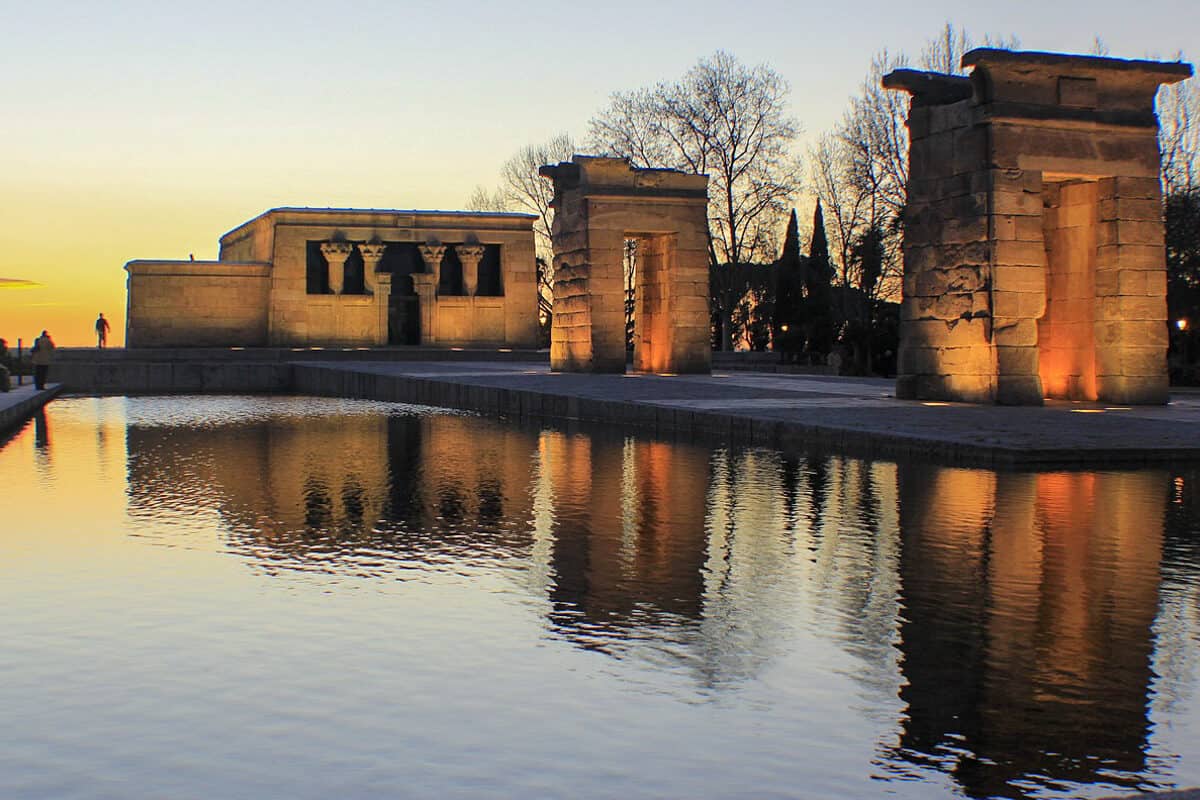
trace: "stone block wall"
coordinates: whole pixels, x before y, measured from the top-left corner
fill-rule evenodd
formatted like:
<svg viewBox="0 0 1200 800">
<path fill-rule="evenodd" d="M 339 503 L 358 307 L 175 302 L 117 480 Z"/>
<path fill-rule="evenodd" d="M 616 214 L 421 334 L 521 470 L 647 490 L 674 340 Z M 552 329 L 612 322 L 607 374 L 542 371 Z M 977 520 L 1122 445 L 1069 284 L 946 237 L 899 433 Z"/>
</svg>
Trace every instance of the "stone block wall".
<svg viewBox="0 0 1200 800">
<path fill-rule="evenodd" d="M 439 296 L 436 300 L 437 304 L 436 327 L 436 342 L 442 346 L 469 346 L 490 345 L 503 346 L 507 344 L 506 331 L 507 318 L 504 297 Z"/>
<path fill-rule="evenodd" d="M 1167 403 L 1169 391 L 1167 360 L 1168 335 L 1164 230 L 1162 220 L 1161 185 L 1157 174 L 1150 176 L 1109 178 L 1098 181 L 1098 222 L 1095 279 L 1096 288 L 1094 326 L 1097 396 L 1113 403 Z"/>
<path fill-rule="evenodd" d="M 969 127 L 970 111 L 969 100 L 952 104 L 913 108 L 909 119 L 911 132 L 909 202 L 905 218 L 905 268 L 902 309 L 904 331 L 898 356 L 899 381 L 898 397 L 935 399 L 962 399 L 974 402 L 989 402 L 996 396 L 997 356 L 992 343 L 993 323 L 991 311 L 992 268 L 987 209 L 990 184 L 988 171 L 980 169 L 985 132 Z"/>
<path fill-rule="evenodd" d="M 127 263 L 127 312 L 126 347 L 262 346 L 267 344 L 267 317 L 270 265 L 259 263 L 136 260 Z"/>
</svg>

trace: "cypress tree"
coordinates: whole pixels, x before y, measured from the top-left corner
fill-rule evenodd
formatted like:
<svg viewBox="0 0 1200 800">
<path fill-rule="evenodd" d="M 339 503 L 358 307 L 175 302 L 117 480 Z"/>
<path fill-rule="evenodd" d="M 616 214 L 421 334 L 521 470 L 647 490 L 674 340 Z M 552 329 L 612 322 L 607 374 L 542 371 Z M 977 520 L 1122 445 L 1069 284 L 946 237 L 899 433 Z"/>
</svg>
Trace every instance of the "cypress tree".
<svg viewBox="0 0 1200 800">
<path fill-rule="evenodd" d="M 810 243 L 809 258 L 827 265 L 829 264 L 829 253 L 821 203 L 818 197 L 813 223 L 813 233 Z"/>
<path fill-rule="evenodd" d="M 794 208 L 791 213 L 781 254 L 776 263 L 776 280 L 775 303 L 771 331 L 775 350 L 780 353 L 782 360 L 792 360 L 803 344 L 803 305 L 804 265 L 800 249 L 797 214 Z"/>
<path fill-rule="evenodd" d="M 805 325 L 809 351 L 823 363 L 832 349 L 834 337 L 834 322 L 831 285 L 833 272 L 830 260 L 821 203 L 819 197 L 813 219 L 813 232 L 809 250 L 808 268 L 804 277 L 804 287 L 807 300 L 807 311 Z"/>
</svg>

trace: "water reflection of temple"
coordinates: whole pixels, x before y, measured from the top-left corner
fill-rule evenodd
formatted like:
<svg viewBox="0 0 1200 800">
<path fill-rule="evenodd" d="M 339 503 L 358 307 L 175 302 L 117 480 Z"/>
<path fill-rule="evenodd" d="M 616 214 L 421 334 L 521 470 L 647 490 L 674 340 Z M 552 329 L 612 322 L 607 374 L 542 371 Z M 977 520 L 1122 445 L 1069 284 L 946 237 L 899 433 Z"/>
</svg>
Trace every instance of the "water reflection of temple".
<svg viewBox="0 0 1200 800">
<path fill-rule="evenodd" d="M 376 572 L 393 568 L 407 560 L 434 563 L 450 559 L 499 558 L 528 554 L 530 547 L 530 453 L 536 445 L 536 434 L 493 426 L 487 435 L 479 436 L 480 421 L 452 415 L 375 415 L 279 417 L 212 427 L 129 427 L 128 433 L 131 509 L 134 514 L 193 502 L 214 505 L 228 526 L 232 546 L 266 565 Z"/>
<path fill-rule="evenodd" d="M 879 757 L 886 774 L 946 770 L 971 796 L 1020 795 L 1025 782 L 1132 782 L 1147 770 L 1154 628 L 1160 601 L 1160 572 L 1181 571 L 1176 583 L 1195 586 L 1196 554 L 1164 567 L 1164 513 L 1178 501 L 1175 478 L 1161 472 L 1013 474 L 717 448 L 630 437 L 525 428 L 462 416 L 362 414 L 196 427 L 131 427 L 128 432 L 131 513 L 208 504 L 219 510 L 231 548 L 263 568 L 342 570 L 355 575 L 401 574 L 410 567 L 460 573 L 479 567 L 503 574 L 542 604 L 551 635 L 583 648 L 618 655 L 638 654 L 689 672 L 703 688 L 745 681 L 796 641 L 794 626 L 807 624 L 848 656 L 884 733 Z"/>
<path fill-rule="evenodd" d="M 910 466 L 900 472 L 901 576 L 904 613 L 900 631 L 904 681 L 900 693 L 908 708 L 895 758 L 948 768 L 971 796 L 1021 796 L 1020 780 L 1093 782 L 1141 772 L 1146 766 L 1153 624 L 1157 610 L 1164 509 L 1170 477 L 1161 473 L 1009 474 Z"/>
</svg>

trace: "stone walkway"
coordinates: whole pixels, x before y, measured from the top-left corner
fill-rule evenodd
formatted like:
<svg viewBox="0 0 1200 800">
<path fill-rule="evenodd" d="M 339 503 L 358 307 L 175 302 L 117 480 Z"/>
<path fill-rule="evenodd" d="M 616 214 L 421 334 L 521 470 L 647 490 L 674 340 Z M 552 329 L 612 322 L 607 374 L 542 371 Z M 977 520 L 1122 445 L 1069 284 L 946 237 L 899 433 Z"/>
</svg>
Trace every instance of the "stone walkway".
<svg viewBox="0 0 1200 800">
<path fill-rule="evenodd" d="M 892 380 L 723 372 L 707 376 L 605 375 L 557 374 L 536 363 L 345 362 L 334 364 L 297 363 L 297 368 L 358 374 L 351 395 L 427 402 L 494 413 L 579 419 L 699 433 L 736 433 L 765 444 L 829 447 L 864 455 L 926 455 L 956 462 L 993 466 L 1092 466 L 1112 464 L 1200 462 L 1200 392 L 1178 392 L 1167 407 L 1123 407 L 1089 403 L 1053 402 L 1044 407 L 999 407 L 895 400 Z M 363 379 L 372 377 L 393 379 L 371 391 Z"/>
<path fill-rule="evenodd" d="M 21 387 L 14 384 L 10 392 L 0 392 L 0 437 L 34 415 L 36 411 L 61 391 L 61 386 L 57 384 L 47 384 L 48 388 L 40 392 L 35 389 L 28 376 Z"/>
</svg>

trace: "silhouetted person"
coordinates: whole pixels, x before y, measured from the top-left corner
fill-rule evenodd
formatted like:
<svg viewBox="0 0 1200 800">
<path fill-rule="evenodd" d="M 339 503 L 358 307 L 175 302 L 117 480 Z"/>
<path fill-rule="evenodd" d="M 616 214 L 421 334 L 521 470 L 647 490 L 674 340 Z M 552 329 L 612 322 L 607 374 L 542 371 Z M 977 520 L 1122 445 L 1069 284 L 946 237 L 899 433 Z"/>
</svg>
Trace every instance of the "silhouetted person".
<svg viewBox="0 0 1200 800">
<path fill-rule="evenodd" d="M 55 346 L 47 331 L 43 330 L 40 336 L 35 340 L 31 353 L 31 357 L 34 368 L 35 389 L 44 390 L 49 367 L 53 359 Z"/>
<path fill-rule="evenodd" d="M 34 444 L 36 449 L 41 450 L 45 450 L 49 445 L 49 435 L 48 426 L 45 409 L 41 408 L 35 414 L 34 419 L 35 433 Z"/>
<path fill-rule="evenodd" d="M 98 317 L 95 323 L 95 328 L 98 341 L 98 348 L 104 348 L 106 345 L 108 331 L 110 330 L 110 325 L 101 312 Z"/>
</svg>

